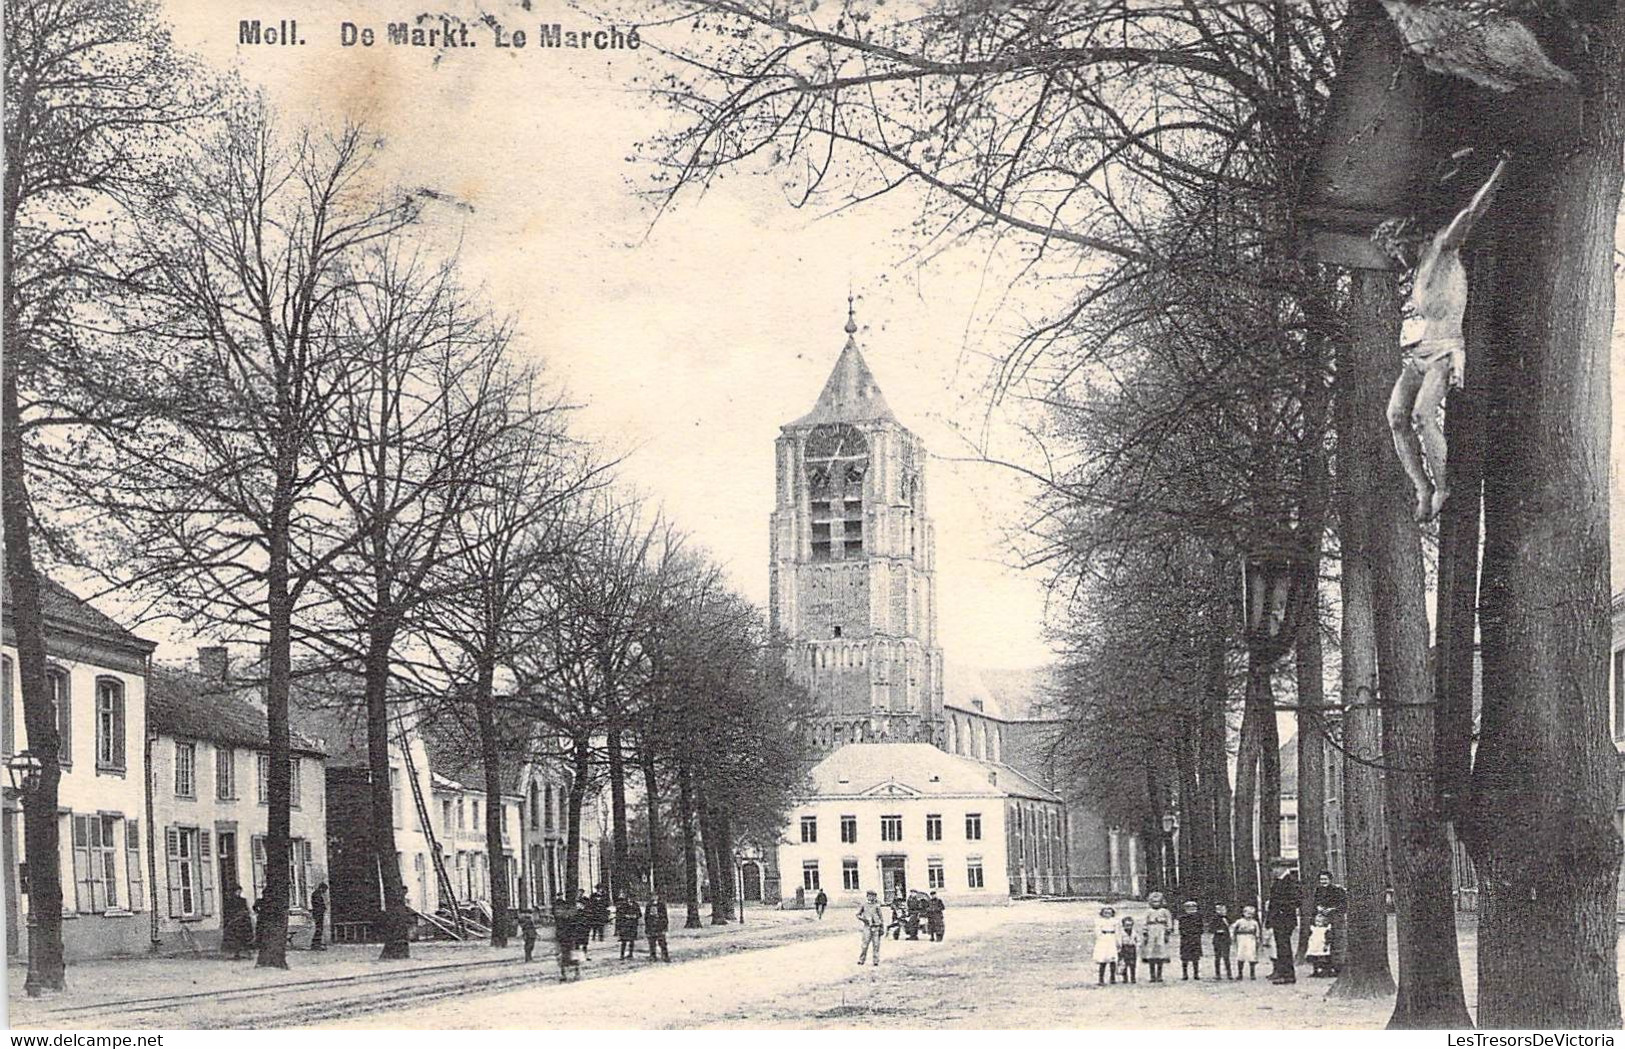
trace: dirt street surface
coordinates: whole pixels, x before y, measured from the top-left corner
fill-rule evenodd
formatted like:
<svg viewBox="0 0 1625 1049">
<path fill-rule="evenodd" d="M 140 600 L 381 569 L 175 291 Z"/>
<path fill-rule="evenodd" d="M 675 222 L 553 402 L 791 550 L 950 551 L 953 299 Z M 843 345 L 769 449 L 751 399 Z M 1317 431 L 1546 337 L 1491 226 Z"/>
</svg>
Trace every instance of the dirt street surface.
<svg viewBox="0 0 1625 1049">
<path fill-rule="evenodd" d="M 30 1028 L 356 1027 L 382 1029 L 487 1028 L 1089 1028 L 1374 1029 L 1385 1024 L 1392 1000 L 1352 1003 L 1325 999 L 1330 981 L 1303 978 L 1293 987 L 1267 984 L 1267 961 L 1256 982 L 1213 981 L 1208 958 L 1202 981 L 1181 982 L 1175 960 L 1167 984 L 1149 985 L 1142 965 L 1138 985 L 1099 986 L 1090 957 L 1095 904 L 1026 902 L 1004 907 L 951 909 L 946 943 L 885 939 L 880 967 L 855 965 L 860 939 L 850 914 L 832 910 L 821 924 L 808 912 L 757 912 L 747 925 L 673 932 L 671 965 L 619 961 L 615 943 L 595 944 L 581 982 L 560 986 L 551 952 L 527 967 L 515 947 L 504 954 L 479 945 L 417 945 L 410 963 L 378 963 L 374 947 L 289 956 L 293 971 L 273 974 L 244 963 L 188 959 L 144 959 L 76 966 L 69 972 L 75 991 L 43 1003 L 12 999 L 12 1024 Z M 1461 935 L 1469 1007 L 1474 1006 L 1474 927 L 1464 918 Z M 111 986 L 122 988 L 117 1001 L 108 1001 Z"/>
</svg>

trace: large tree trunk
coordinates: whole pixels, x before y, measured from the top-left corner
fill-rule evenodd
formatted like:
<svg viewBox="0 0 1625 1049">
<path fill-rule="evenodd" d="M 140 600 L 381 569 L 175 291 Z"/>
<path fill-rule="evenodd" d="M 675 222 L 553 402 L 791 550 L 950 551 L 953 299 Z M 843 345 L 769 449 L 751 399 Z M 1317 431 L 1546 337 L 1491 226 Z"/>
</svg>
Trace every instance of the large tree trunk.
<svg viewBox="0 0 1625 1049">
<path fill-rule="evenodd" d="M 1377 674 L 1371 550 L 1363 532 L 1366 515 L 1364 492 L 1342 472 L 1371 462 L 1386 449 L 1373 444 L 1378 436 L 1369 425 L 1355 425 L 1360 410 L 1370 408 L 1356 401 L 1347 354 L 1364 350 L 1358 346 L 1346 351 L 1337 373 L 1336 422 L 1340 468 L 1339 503 L 1341 622 L 1341 690 L 1345 709 L 1342 724 L 1343 780 L 1342 800 L 1348 898 L 1347 941 L 1341 972 L 1328 994 L 1340 998 L 1385 998 L 1396 992 L 1388 958 L 1386 889 L 1385 836 L 1383 830 L 1380 715 L 1376 705 Z"/>
<path fill-rule="evenodd" d="M 1480 878 L 1479 1021 L 1485 1027 L 1619 1028 L 1615 909 L 1621 843 L 1612 822 L 1619 782 L 1618 757 L 1607 736 L 1610 635 L 1609 497 L 1610 343 L 1614 312 L 1614 232 L 1619 208 L 1625 128 L 1625 14 L 1617 4 L 1594 5 L 1599 21 L 1590 26 L 1582 133 L 1577 142 L 1519 163 L 1494 207 L 1517 220 L 1518 236 L 1506 238 L 1497 277 L 1498 358 L 1490 429 L 1496 436 L 1496 454 L 1485 462 L 1485 537 L 1481 611 L 1484 668 L 1482 721 L 1473 775 L 1470 838 Z M 1561 929 L 1562 951 L 1527 949 Z"/>
<path fill-rule="evenodd" d="M 658 892 L 663 889 L 661 844 L 663 837 L 660 821 L 660 810 L 657 771 L 653 748 L 646 742 L 639 757 L 643 773 L 649 857 L 649 890 Z"/>
<path fill-rule="evenodd" d="M 608 765 L 611 793 L 612 855 L 610 867 L 613 892 L 617 895 L 638 880 L 630 861 L 630 850 L 626 808 L 625 761 L 622 746 L 623 735 L 618 713 L 612 713 L 607 734 Z"/>
<path fill-rule="evenodd" d="M 702 923 L 700 915 L 700 893 L 695 820 L 695 802 L 692 769 L 685 760 L 679 767 L 679 790 L 680 818 L 683 846 L 682 867 L 685 881 L 686 909 L 685 928 L 700 928 Z"/>
<path fill-rule="evenodd" d="M 1210 829 L 1199 816 L 1208 808 L 1202 794 L 1197 772 L 1200 724 L 1199 712 L 1193 711 L 1197 716 L 1181 718 L 1176 762 L 1182 821 L 1178 842 L 1181 876 L 1179 889 L 1182 899 L 1198 899 L 1203 914 L 1211 913 L 1212 894 Z M 1200 704 L 1199 692 L 1195 703 Z"/>
<path fill-rule="evenodd" d="M 1400 970 L 1397 1001 L 1389 1025 L 1396 1028 L 1445 1028 L 1470 1024 L 1463 996 L 1452 893 L 1447 873 L 1451 868 L 1450 847 L 1434 787 L 1434 719 L 1428 663 L 1428 624 L 1420 535 L 1412 516 L 1411 488 L 1394 453 L 1384 449 L 1367 462 L 1346 453 L 1342 464 L 1350 484 L 1370 509 L 1361 534 L 1372 566 L 1385 776 L 1385 817 L 1398 921 Z M 1353 343 L 1346 357 L 1352 425 L 1386 435 L 1385 407 L 1394 372 L 1400 327 L 1393 275 L 1361 272 L 1355 275 L 1350 320 Z M 1359 442 L 1351 449 L 1371 448 L 1375 442 Z"/>
<path fill-rule="evenodd" d="M 1236 907 L 1236 877 L 1232 851 L 1231 828 L 1231 787 L 1227 759 L 1228 731 L 1227 714 L 1229 697 L 1226 667 L 1226 638 L 1222 622 L 1217 616 L 1211 616 L 1207 627 L 1205 681 L 1203 690 L 1201 771 L 1208 808 L 1207 819 L 1212 830 L 1215 900 Z"/>
<path fill-rule="evenodd" d="M 1249 665 L 1246 700 L 1240 732 L 1233 811 L 1233 848 L 1239 904 L 1258 906 L 1262 915 L 1260 869 L 1255 840 L 1255 818 L 1258 808 L 1258 773 L 1264 718 L 1273 716 L 1266 707 L 1270 702 L 1267 668 L 1260 667 L 1254 659 Z"/>
<path fill-rule="evenodd" d="M 268 744 L 268 823 L 266 843 L 267 873 L 258 929 L 259 945 L 257 967 L 287 968 L 286 949 L 290 887 L 290 815 L 291 787 L 289 741 L 289 696 L 291 680 L 291 638 L 292 600 L 289 584 L 290 502 L 285 491 L 291 484 L 292 470 L 284 471 L 273 502 L 268 569 L 268 644 L 267 648 L 268 678 L 266 692 Z"/>
<path fill-rule="evenodd" d="M 502 829 L 505 811 L 502 788 L 501 747 L 494 716 L 494 665 L 491 659 L 482 658 L 476 675 L 474 700 L 485 790 L 485 824 L 492 919 L 490 943 L 492 947 L 506 947 L 508 940 L 509 877 L 507 857 L 503 848 Z"/>
<path fill-rule="evenodd" d="M 702 842 L 706 856 L 708 880 L 711 894 L 711 925 L 723 925 L 732 920 L 731 897 L 732 872 L 728 846 L 719 814 L 702 788 L 699 793 L 699 805 Z"/>
<path fill-rule="evenodd" d="M 373 857 L 383 890 L 383 945 L 379 959 L 409 958 L 409 925 L 399 911 L 404 897 L 404 887 L 400 871 L 393 825 L 394 813 L 393 788 L 407 789 L 405 784 L 392 784 L 393 773 L 390 761 L 390 723 L 388 706 L 389 664 L 394 633 L 381 624 L 370 628 L 364 671 L 364 690 L 367 728 Z"/>
<path fill-rule="evenodd" d="M 1258 798 L 1259 877 L 1261 886 L 1268 886 L 1270 879 L 1268 867 L 1281 853 L 1281 782 L 1279 729 L 1275 708 L 1272 674 L 1267 669 L 1261 676 L 1261 691 L 1257 699 L 1262 711 L 1258 724 L 1258 759 L 1259 763 Z"/>
<path fill-rule="evenodd" d="M 590 739 L 583 736 L 574 741 L 572 749 L 572 775 L 568 798 L 567 822 L 566 861 L 564 895 L 567 903 L 575 902 L 581 890 L 580 879 L 580 849 L 582 813 L 590 771 Z"/>
<path fill-rule="evenodd" d="M 66 988 L 62 927 L 62 891 L 59 862 L 58 786 L 59 780 L 57 717 L 46 672 L 47 661 L 39 577 L 32 557 L 30 503 L 26 481 L 17 372 L 18 336 L 13 309 L 8 308 L 5 329 L 8 350 L 3 363 L 3 443 L 0 447 L 0 512 L 3 516 L 6 582 L 17 649 L 24 723 L 30 752 L 41 761 L 37 787 L 23 798 L 25 853 L 29 864 L 28 917 L 28 971 L 24 990 L 29 997 Z M 8 307 L 13 305 L 10 267 L 6 272 Z M 15 877 L 16 869 L 7 869 L 4 877 Z M 9 259 L 11 246 L 4 248 Z"/>
<path fill-rule="evenodd" d="M 1297 810 L 1298 858 L 1305 885 L 1297 956 L 1301 959 L 1306 951 L 1310 924 L 1315 912 L 1319 872 L 1327 868 L 1325 796 L 1325 711 L 1320 612 L 1318 598 L 1307 602 L 1300 622 L 1295 665 L 1298 696 L 1297 727 Z M 1307 574 L 1313 586 L 1319 575 L 1318 555 L 1312 569 Z"/>
</svg>

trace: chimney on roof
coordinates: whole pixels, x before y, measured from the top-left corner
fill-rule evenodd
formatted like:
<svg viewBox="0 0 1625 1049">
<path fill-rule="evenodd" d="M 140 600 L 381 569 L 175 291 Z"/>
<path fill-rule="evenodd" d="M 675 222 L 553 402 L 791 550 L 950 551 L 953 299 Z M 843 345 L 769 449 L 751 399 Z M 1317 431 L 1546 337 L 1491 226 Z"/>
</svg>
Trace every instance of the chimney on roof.
<svg viewBox="0 0 1625 1049">
<path fill-rule="evenodd" d="M 203 646 L 198 649 L 197 658 L 200 675 L 211 681 L 224 682 L 229 680 L 229 661 L 228 650 L 223 646 Z"/>
</svg>

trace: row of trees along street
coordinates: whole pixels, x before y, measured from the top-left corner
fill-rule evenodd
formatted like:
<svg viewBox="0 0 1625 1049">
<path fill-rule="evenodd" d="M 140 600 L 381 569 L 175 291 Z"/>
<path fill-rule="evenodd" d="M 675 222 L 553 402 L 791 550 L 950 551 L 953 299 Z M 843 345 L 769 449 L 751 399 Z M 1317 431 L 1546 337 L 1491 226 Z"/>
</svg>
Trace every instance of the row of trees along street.
<svg viewBox="0 0 1625 1049">
<path fill-rule="evenodd" d="M 1070 726 L 1062 747 L 1087 796 L 1154 843 L 1170 806 L 1180 813 L 1180 891 L 1206 901 L 1258 901 L 1262 864 L 1279 851 L 1278 710 L 1297 721 L 1299 860 L 1311 875 L 1325 860 L 1324 752 L 1328 740 L 1346 765 L 1342 817 L 1351 893 L 1349 960 L 1331 994 L 1394 997 L 1393 1027 L 1618 1027 L 1617 926 L 1616 755 L 1607 737 L 1609 355 L 1622 152 L 1620 4 L 1532 0 L 1446 6 L 1463 18 L 1519 16 L 1557 64 L 1573 73 L 1580 131 L 1558 149 L 1514 146 L 1507 183 L 1477 236 L 1495 242 L 1495 264 L 1473 266 L 1466 389 L 1451 396 L 1450 500 L 1443 517 L 1440 658 L 1430 661 L 1427 561 L 1434 543 L 1417 528 L 1382 410 L 1398 364 L 1401 297 L 1394 272 L 1344 271 L 1299 260 L 1292 215 L 1318 142 L 1346 18 L 1385 18 L 1374 2 L 1000 3 L 790 5 L 768 0 L 672 0 L 659 17 L 682 28 L 654 94 L 671 108 L 671 127 L 644 152 L 662 167 L 650 190 L 669 206 L 735 169 L 780 182 L 790 201 L 840 207 L 902 192 L 919 206 L 911 247 L 984 246 L 990 272 L 1013 272 L 1008 296 L 1040 317 L 1004 351 L 993 393 L 1033 418 L 1034 455 L 1000 456 L 1039 485 L 1020 556 L 1051 579 Z M 1480 875 L 1477 1016 L 1465 1007 L 1450 876 L 1452 824 Z M 1482 720 L 1474 747 L 1470 664 L 1476 619 L 1482 638 Z M 1399 980 L 1389 970 L 1383 890 L 1391 884 L 1397 915 Z M 1263 585 L 1242 599 L 1241 565 L 1250 559 Z M 1497 454 L 1485 455 L 1472 420 L 1487 417 Z M 1557 929 L 1573 950 L 1528 952 Z M 1426 233 L 1446 216 L 1417 216 Z"/>
<path fill-rule="evenodd" d="M 257 644 L 268 731 L 269 823 L 259 965 L 287 966 L 290 700 L 358 709 L 366 725 L 376 850 L 390 908 L 384 957 L 405 956 L 408 930 L 394 840 L 388 752 L 409 724 L 464 745 L 483 771 L 488 855 L 502 857 L 502 792 L 519 763 L 549 758 L 569 766 L 567 893 L 577 892 L 582 803 L 606 781 L 613 802 L 612 885 L 661 887 L 699 924 L 701 851 L 712 889 L 712 922 L 733 919 L 734 848 L 742 839 L 774 840 L 799 768 L 802 703 L 758 611 L 729 589 L 712 559 L 612 478 L 615 463 L 571 433 L 572 407 L 523 349 L 515 323 L 496 312 L 432 236 L 432 209 L 456 206 L 438 191 L 392 189 L 382 167 L 387 147 L 362 126 L 303 126 L 175 50 L 148 0 L 6 0 L 4 487 L 5 565 L 30 749 L 44 764 L 39 789 L 23 800 L 28 856 L 57 856 L 58 739 L 47 677 L 39 578 L 50 565 L 98 575 L 153 617 L 230 642 Z M 57 864 L 32 863 L 28 993 L 65 986 Z M 491 862 L 494 946 L 505 942 L 508 872 Z M 631 841 L 627 773 L 641 795 L 646 841 Z"/>
</svg>

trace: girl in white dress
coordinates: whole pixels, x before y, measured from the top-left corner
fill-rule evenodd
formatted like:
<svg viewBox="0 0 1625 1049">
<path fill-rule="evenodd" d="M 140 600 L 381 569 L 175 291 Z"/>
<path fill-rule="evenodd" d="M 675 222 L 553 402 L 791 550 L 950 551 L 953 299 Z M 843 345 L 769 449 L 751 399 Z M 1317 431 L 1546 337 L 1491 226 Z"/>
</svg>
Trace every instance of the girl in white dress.
<svg viewBox="0 0 1625 1049">
<path fill-rule="evenodd" d="M 1114 908 L 1108 905 L 1100 909 L 1093 954 L 1093 959 L 1098 965 L 1098 983 L 1104 986 L 1109 968 L 1112 984 L 1117 983 L 1118 936 L 1120 928 Z"/>
<path fill-rule="evenodd" d="M 1250 979 L 1256 980 L 1256 968 L 1260 929 L 1255 907 L 1249 905 L 1243 907 L 1242 916 L 1230 925 L 1235 965 L 1234 980 L 1242 980 L 1243 968 L 1247 968 Z"/>
</svg>

